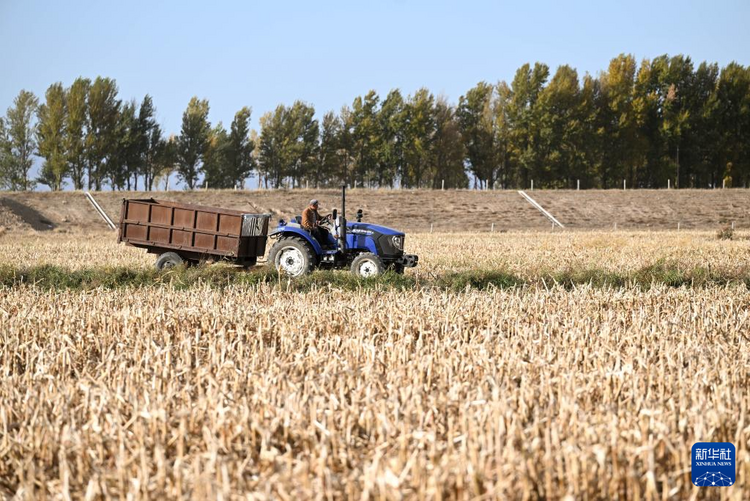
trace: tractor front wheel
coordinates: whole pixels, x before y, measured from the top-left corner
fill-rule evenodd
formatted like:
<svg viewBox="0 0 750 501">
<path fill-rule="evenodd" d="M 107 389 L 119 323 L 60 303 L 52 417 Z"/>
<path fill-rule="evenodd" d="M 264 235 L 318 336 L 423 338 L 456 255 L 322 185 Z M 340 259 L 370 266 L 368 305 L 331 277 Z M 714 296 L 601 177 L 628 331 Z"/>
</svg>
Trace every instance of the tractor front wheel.
<svg viewBox="0 0 750 501">
<path fill-rule="evenodd" d="M 296 278 L 310 273 L 314 267 L 316 262 L 314 252 L 308 243 L 298 238 L 283 238 L 276 242 L 271 248 L 268 261 L 279 272 L 285 273 L 293 278 Z"/>
<path fill-rule="evenodd" d="M 376 255 L 372 253 L 364 253 L 358 255 L 353 261 L 351 267 L 351 272 L 358 277 L 365 278 L 375 277 L 383 274 L 385 270 L 382 260 Z"/>
</svg>

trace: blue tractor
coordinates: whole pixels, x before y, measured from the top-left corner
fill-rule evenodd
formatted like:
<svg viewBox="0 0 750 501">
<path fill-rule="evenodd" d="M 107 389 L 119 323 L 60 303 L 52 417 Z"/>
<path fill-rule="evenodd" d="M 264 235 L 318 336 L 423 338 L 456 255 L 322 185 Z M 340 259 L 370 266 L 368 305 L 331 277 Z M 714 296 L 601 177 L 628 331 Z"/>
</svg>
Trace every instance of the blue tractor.
<svg viewBox="0 0 750 501">
<path fill-rule="evenodd" d="M 329 230 L 327 242 L 323 245 L 309 232 L 302 227 L 300 215 L 290 222 L 280 220 L 277 228 L 269 232 L 269 237 L 276 240 L 270 250 L 268 262 L 279 271 L 298 278 L 316 269 L 340 269 L 349 268 L 356 276 L 365 278 L 377 276 L 388 270 L 401 274 L 408 267 L 415 267 L 418 262 L 418 256 L 404 253 L 404 233 L 387 227 L 362 222 L 363 214 L 361 209 L 357 211 L 356 222 L 348 222 L 345 217 L 346 197 L 345 187 L 342 187 L 342 209 L 340 215 L 335 208 L 330 217 L 325 218 L 322 224 Z"/>
</svg>

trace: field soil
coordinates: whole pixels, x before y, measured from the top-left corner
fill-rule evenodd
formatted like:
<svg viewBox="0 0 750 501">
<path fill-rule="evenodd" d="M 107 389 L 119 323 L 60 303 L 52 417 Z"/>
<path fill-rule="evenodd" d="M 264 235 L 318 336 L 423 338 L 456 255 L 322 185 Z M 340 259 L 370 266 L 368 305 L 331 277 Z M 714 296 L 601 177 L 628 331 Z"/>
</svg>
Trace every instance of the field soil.
<svg viewBox="0 0 750 501">
<path fill-rule="evenodd" d="M 680 229 L 715 230 L 724 225 L 734 223 L 736 228 L 750 228 L 750 190 L 733 189 L 729 190 L 571 190 L 529 191 L 530 195 L 569 229 L 580 230 L 624 229 L 633 230 L 661 230 Z M 348 191 L 348 212 L 351 219 L 358 208 L 364 209 L 365 221 L 375 222 L 410 232 L 489 232 L 494 222 L 494 231 L 552 230 L 551 223 L 515 191 L 423 190 L 367 190 L 357 189 Z M 336 190 L 259 190 L 253 191 L 208 190 L 202 191 L 141 192 L 107 192 L 93 193 L 96 199 L 116 223 L 122 198 L 151 198 L 231 208 L 257 213 L 271 213 L 274 220 L 299 214 L 311 198 L 319 198 L 323 214 L 340 207 L 340 192 Z M 22 231 L 89 232 L 107 228 L 81 192 L 40 193 L 0 193 L 0 233 Z"/>
</svg>

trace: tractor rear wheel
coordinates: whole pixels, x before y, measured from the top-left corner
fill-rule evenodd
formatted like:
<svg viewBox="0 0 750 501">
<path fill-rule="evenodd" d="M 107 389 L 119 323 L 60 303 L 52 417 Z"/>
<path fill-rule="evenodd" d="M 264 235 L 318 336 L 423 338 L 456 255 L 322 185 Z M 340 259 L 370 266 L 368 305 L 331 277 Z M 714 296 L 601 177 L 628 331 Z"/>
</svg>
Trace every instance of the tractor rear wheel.
<svg viewBox="0 0 750 501">
<path fill-rule="evenodd" d="M 353 261 L 351 267 L 351 272 L 360 278 L 366 278 L 375 277 L 383 274 L 385 270 L 382 260 L 376 255 L 372 253 L 361 253 Z"/>
<path fill-rule="evenodd" d="M 271 248 L 268 261 L 278 272 L 282 272 L 294 278 L 296 278 L 310 273 L 314 267 L 317 261 L 313 250 L 309 244 L 302 239 L 293 237 L 291 238 L 283 238 L 277 241 Z"/>
<path fill-rule="evenodd" d="M 173 268 L 183 264 L 183 260 L 177 253 L 173 252 L 165 252 L 158 257 L 155 264 L 157 270 L 163 270 Z"/>
</svg>

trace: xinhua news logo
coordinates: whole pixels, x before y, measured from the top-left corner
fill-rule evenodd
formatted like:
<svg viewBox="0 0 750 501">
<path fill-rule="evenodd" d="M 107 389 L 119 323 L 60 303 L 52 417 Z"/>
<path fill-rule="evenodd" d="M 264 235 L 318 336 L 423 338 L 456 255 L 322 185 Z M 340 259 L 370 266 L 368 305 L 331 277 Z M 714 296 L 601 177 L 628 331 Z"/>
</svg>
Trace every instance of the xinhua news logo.
<svg viewBox="0 0 750 501">
<path fill-rule="evenodd" d="M 691 453 L 692 473 L 692 481 L 695 486 L 704 487 L 726 487 L 734 485 L 736 476 L 736 453 L 734 444 L 724 442 L 698 442 L 693 445 Z"/>
</svg>

